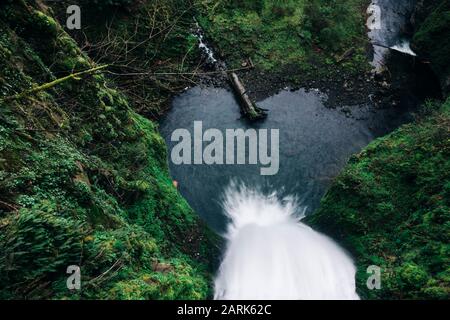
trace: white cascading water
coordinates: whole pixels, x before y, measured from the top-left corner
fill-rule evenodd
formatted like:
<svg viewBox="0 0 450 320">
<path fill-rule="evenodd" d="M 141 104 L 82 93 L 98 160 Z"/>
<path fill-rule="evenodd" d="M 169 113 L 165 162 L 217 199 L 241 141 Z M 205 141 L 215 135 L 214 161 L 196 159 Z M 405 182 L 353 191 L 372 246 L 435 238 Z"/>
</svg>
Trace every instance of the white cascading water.
<svg viewBox="0 0 450 320">
<path fill-rule="evenodd" d="M 397 51 L 413 56 L 417 56 L 415 52 L 411 49 L 409 41 L 403 39 L 398 43 L 390 48 Z"/>
<path fill-rule="evenodd" d="M 204 36 L 203 31 L 194 17 L 194 19 L 196 27 L 196 31 L 194 35 L 198 40 L 199 42 L 198 46 L 200 50 L 201 50 L 205 53 L 209 63 L 215 64 L 218 60 L 214 57 L 214 53 L 213 50 L 209 47 L 208 47 L 204 41 Z"/>
<path fill-rule="evenodd" d="M 260 192 L 232 184 L 225 193 L 224 202 L 224 210 L 230 221 L 226 235 L 227 249 L 215 281 L 215 299 L 234 299 L 238 300 L 257 299 L 281 299 L 330 300 L 359 299 L 355 289 L 355 268 L 349 256 L 330 239 L 300 222 L 305 210 L 299 213 L 299 209 L 294 199 L 279 200 L 275 194 L 267 196 Z"/>
</svg>

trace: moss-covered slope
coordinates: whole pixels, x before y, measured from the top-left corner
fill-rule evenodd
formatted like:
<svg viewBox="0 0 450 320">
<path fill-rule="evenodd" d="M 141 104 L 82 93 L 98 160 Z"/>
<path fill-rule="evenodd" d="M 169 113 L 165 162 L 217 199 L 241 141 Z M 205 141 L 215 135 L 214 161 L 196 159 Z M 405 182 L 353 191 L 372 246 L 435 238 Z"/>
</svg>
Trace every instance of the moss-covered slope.
<svg viewBox="0 0 450 320">
<path fill-rule="evenodd" d="M 365 46 L 368 42 L 365 32 L 364 12 L 370 2 L 366 0 L 323 0 L 249 1 L 228 0 L 217 2 L 207 2 L 199 14 L 200 23 L 231 67 L 239 67 L 245 59 L 250 58 L 262 70 L 275 70 L 287 65 L 297 66 L 307 71 L 314 63 L 332 64 L 336 63 L 336 58 L 351 48 L 355 49 L 355 53 L 349 60 L 344 62 L 344 66 L 363 68 L 366 62 L 365 55 Z"/>
<path fill-rule="evenodd" d="M 76 43 L 67 35 L 42 3 L 31 1 L 7 1 L 0 4 L 0 298 L 90 298 L 177 299 L 205 298 L 209 293 L 209 280 L 206 262 L 209 257 L 208 247 L 212 247 L 209 234 L 173 186 L 167 170 L 165 145 L 154 124 L 135 113 L 122 93 L 101 73 L 95 72 L 83 76 L 79 79 L 70 79 L 49 89 L 26 95 L 18 100 L 9 98 L 16 94 L 75 72 L 90 69 L 96 65 L 80 51 Z M 66 270 L 69 265 L 81 266 L 82 283 L 80 291 L 69 291 L 66 286 Z"/>
<path fill-rule="evenodd" d="M 308 219 L 308 223 L 339 240 L 354 256 L 358 267 L 357 276 L 358 293 L 364 298 L 403 299 L 427 299 L 431 298 L 448 299 L 450 295 L 450 123 L 450 99 L 436 110 L 438 104 L 428 104 L 428 116 L 423 116 L 414 123 L 406 125 L 389 135 L 373 142 L 361 153 L 352 157 L 347 167 L 337 179 L 322 201 L 320 209 Z M 365 271 L 369 265 L 376 265 L 382 268 L 381 281 L 381 290 L 368 290 L 366 283 L 369 276 Z"/>
</svg>

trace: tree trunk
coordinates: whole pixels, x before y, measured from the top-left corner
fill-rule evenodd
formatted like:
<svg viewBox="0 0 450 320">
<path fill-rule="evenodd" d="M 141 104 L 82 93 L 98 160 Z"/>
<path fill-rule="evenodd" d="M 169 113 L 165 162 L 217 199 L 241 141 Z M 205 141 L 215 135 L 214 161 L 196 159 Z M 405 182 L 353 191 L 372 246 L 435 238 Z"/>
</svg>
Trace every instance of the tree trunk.
<svg viewBox="0 0 450 320">
<path fill-rule="evenodd" d="M 229 79 L 234 91 L 238 98 L 240 103 L 242 113 L 250 120 L 256 120 L 263 119 L 267 117 L 266 111 L 262 109 L 257 107 L 251 100 L 247 94 L 245 88 L 241 82 L 239 78 L 236 73 L 232 72 L 229 75 Z"/>
</svg>

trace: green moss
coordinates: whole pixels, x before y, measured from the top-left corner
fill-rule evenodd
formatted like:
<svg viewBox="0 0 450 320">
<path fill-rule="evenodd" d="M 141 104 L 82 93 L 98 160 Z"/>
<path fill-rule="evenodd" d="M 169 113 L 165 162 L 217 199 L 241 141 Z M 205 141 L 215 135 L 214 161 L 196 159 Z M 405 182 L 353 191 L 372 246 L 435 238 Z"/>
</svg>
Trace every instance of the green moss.
<svg viewBox="0 0 450 320">
<path fill-rule="evenodd" d="M 324 60 L 332 58 L 334 64 L 334 54 L 343 52 L 351 46 L 363 49 L 366 42 L 364 34 L 364 18 L 360 11 L 367 2 L 362 0 L 330 1 L 317 0 L 311 1 L 297 0 L 287 1 L 261 1 L 257 4 L 245 1 L 226 1 L 216 4 L 212 4 L 198 14 L 200 23 L 231 67 L 239 67 L 242 61 L 250 57 L 257 66 L 265 70 L 271 70 L 288 65 L 296 65 L 306 69 L 312 58 Z M 327 50 L 328 54 L 318 54 L 317 46 Z M 354 66 L 363 55 L 355 55 L 356 59 L 351 61 Z"/>
<path fill-rule="evenodd" d="M 426 285 L 428 281 L 428 274 L 424 268 L 415 264 L 411 263 L 404 263 L 395 273 L 399 274 L 401 285 L 404 291 L 409 291 L 413 290 L 416 291 Z"/>
<path fill-rule="evenodd" d="M 197 276 L 195 270 L 192 270 L 191 266 L 184 261 L 174 260 L 168 263 L 158 263 L 164 271 L 157 274 L 151 273 L 142 275 L 135 279 L 119 282 L 111 289 L 110 294 L 114 299 L 129 299 L 170 300 L 199 299 L 204 298 L 204 292 L 208 290 L 208 284 L 205 279 Z"/>
<path fill-rule="evenodd" d="M 41 11 L 37 10 L 34 10 L 31 16 L 32 23 L 36 29 L 36 32 L 39 32 L 51 36 L 49 37 L 54 37 L 57 35 L 59 26 L 55 20 Z"/>
<path fill-rule="evenodd" d="M 128 98 L 102 74 L 85 75 L 81 81 L 67 81 L 49 90 L 12 101 L 0 100 L 0 284 L 0 298 L 56 298 L 63 299 L 112 298 L 158 299 L 179 298 L 185 299 L 204 298 L 210 295 L 210 281 L 207 261 L 212 253 L 212 235 L 202 224 L 174 187 L 168 173 L 165 144 L 157 132 L 155 124 L 132 111 Z M 94 65 L 80 50 L 76 44 L 50 16 L 30 3 L 20 4 L 0 4 L 0 94 L 9 96 L 42 83 Z M 73 264 L 81 266 L 82 286 L 81 291 L 69 291 L 66 286 L 66 267 Z M 39 36 L 26 32 L 30 21 L 37 21 L 42 32 Z M 158 264 L 168 264 L 170 268 L 158 268 Z"/>
</svg>

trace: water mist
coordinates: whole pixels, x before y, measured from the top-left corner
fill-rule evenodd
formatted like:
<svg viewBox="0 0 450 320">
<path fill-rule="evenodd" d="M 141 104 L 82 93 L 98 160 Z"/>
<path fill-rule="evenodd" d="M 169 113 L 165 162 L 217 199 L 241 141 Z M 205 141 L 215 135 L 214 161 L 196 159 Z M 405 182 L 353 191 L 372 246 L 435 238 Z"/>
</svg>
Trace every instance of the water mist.
<svg viewBox="0 0 450 320">
<path fill-rule="evenodd" d="M 360 299 L 355 291 L 355 268 L 349 256 L 330 239 L 300 222 L 303 212 L 293 199 L 279 199 L 276 194 L 266 195 L 261 192 L 233 184 L 226 190 L 223 203 L 224 211 L 230 221 L 226 235 L 227 248 L 217 276 L 215 280 L 215 299 Z"/>
</svg>

